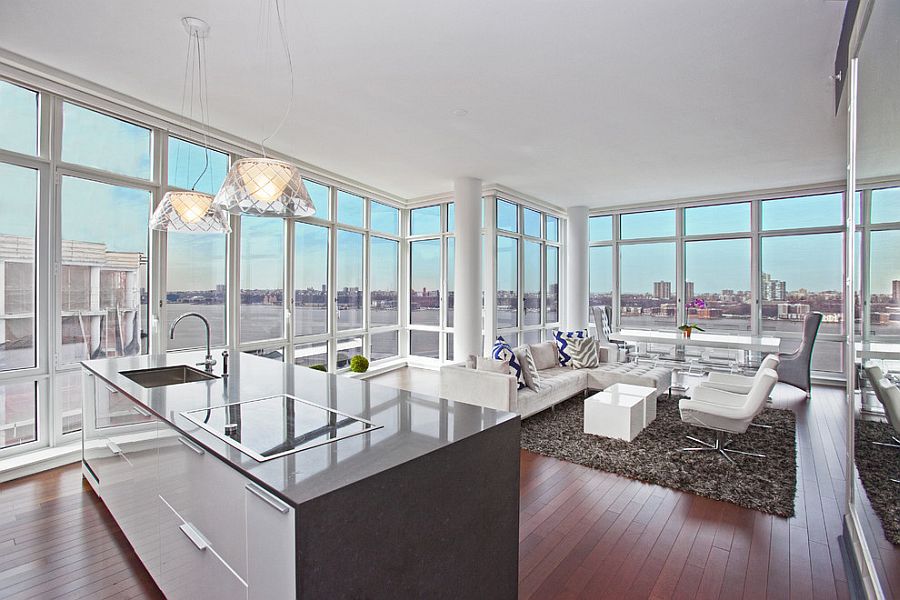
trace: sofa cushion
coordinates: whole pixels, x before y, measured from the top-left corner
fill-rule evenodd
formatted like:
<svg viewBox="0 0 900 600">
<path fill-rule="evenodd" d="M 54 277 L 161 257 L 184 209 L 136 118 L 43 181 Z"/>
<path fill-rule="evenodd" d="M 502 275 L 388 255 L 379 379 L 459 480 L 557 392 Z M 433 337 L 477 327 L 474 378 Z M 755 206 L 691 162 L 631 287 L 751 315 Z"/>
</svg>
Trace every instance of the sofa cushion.
<svg viewBox="0 0 900 600">
<path fill-rule="evenodd" d="M 576 395 L 583 391 L 587 384 L 587 370 L 576 370 L 558 366 L 553 368 L 541 371 L 541 388 L 537 391 L 526 388 L 517 392 L 516 411 L 524 418 L 537 413 Z"/>
<path fill-rule="evenodd" d="M 588 375 L 588 388 L 602 390 L 616 383 L 655 387 L 658 394 L 666 393 L 671 384 L 671 370 L 647 364 L 631 363 L 606 363 L 595 369 L 589 369 L 581 370 Z"/>
<path fill-rule="evenodd" d="M 529 345 L 537 369 L 541 371 L 559 366 L 559 356 L 556 344 L 553 340 L 544 343 Z"/>
<path fill-rule="evenodd" d="M 524 345 L 513 348 L 513 352 L 522 369 L 522 373 L 526 387 L 536 391 L 540 389 L 541 379 L 540 374 L 537 368 L 532 354 L 528 345 Z"/>
<path fill-rule="evenodd" d="M 543 370 L 541 372 L 542 391 L 548 388 L 552 389 L 556 392 L 565 389 L 573 389 L 571 396 L 587 388 L 588 379 L 587 370 L 577 370 L 566 367 L 560 367 L 558 366 L 551 369 Z"/>
</svg>

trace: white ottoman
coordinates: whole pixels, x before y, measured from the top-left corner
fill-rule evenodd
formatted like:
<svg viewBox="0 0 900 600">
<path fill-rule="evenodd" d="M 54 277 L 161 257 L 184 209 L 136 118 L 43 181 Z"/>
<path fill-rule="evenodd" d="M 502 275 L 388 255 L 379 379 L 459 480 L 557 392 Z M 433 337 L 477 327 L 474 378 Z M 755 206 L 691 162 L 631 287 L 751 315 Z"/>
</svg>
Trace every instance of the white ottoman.
<svg viewBox="0 0 900 600">
<path fill-rule="evenodd" d="M 621 394 L 616 392 L 603 391 L 593 394 L 584 400 L 584 433 L 631 441 L 640 433 L 644 426 L 645 400 L 643 396 Z"/>
<path fill-rule="evenodd" d="M 605 392 L 622 395 L 634 396 L 638 396 L 644 399 L 644 404 L 643 427 L 647 426 L 655 419 L 657 411 L 656 403 L 658 392 L 656 388 L 652 387 L 627 384 L 621 383 L 617 383 L 605 389 Z"/>
</svg>

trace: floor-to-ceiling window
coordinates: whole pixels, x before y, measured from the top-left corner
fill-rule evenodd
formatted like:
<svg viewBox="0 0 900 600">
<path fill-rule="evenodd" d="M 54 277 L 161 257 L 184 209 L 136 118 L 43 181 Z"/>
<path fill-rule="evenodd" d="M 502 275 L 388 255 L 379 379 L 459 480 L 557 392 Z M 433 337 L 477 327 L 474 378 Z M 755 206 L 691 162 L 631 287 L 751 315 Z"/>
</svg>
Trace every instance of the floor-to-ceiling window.
<svg viewBox="0 0 900 600">
<path fill-rule="evenodd" d="M 293 306 L 294 331 L 293 346 L 294 364 L 306 366 L 320 366 L 333 370 L 348 369 L 351 357 L 360 353 L 373 361 L 395 358 L 401 354 L 399 340 L 400 323 L 399 302 L 400 276 L 400 208 L 332 185 L 306 179 L 306 184 L 317 210 L 313 216 L 292 221 L 294 233 Z"/>
<path fill-rule="evenodd" d="M 59 390 L 54 417 L 61 426 L 61 434 L 76 433 L 81 427 L 80 360 L 141 354 L 148 352 L 150 255 L 148 221 L 154 204 L 153 130 L 67 101 L 61 102 L 62 125 L 60 134 L 61 162 L 57 167 L 58 182 L 56 188 L 60 239 L 57 287 L 57 325 L 55 361 L 55 389 Z"/>
<path fill-rule="evenodd" d="M 613 306 L 614 273 L 613 252 L 613 215 L 589 216 L 589 307 Z M 591 314 L 591 323 L 595 325 Z"/>
<path fill-rule="evenodd" d="M 676 230 L 676 216 L 674 210 L 657 211 L 622 214 L 620 220 L 619 271 L 620 293 L 620 321 L 623 326 L 653 327 L 673 325 L 676 319 L 676 245 L 674 241 Z"/>
<path fill-rule="evenodd" d="M 868 219 L 865 225 L 868 241 L 867 272 L 865 276 L 868 288 L 869 303 L 868 308 L 867 337 L 874 339 L 887 339 L 900 337 L 900 187 L 875 189 L 865 192 L 865 197 L 869 202 Z"/>
<path fill-rule="evenodd" d="M 205 344 L 205 329 L 198 320 L 188 319 L 179 324 L 174 339 L 168 340 L 169 325 L 186 312 L 198 312 L 210 321 L 212 345 L 334 369 L 344 368 L 352 354 L 361 353 L 376 361 L 401 355 L 399 308 L 403 212 L 393 201 L 338 182 L 306 181 L 317 211 L 313 217 L 289 220 L 246 216 L 231 218 L 233 234 L 150 232 L 149 216 L 166 191 L 192 189 L 215 194 L 233 161 L 249 150 L 213 140 L 207 151 L 202 132 L 188 130 L 75 92 L 76 99 L 0 79 L 0 278 L 0 456 L 77 441 L 81 424 L 81 360 L 200 348 Z"/>
<path fill-rule="evenodd" d="M 625 212 L 591 216 L 590 237 L 591 304 L 619 304 L 618 326 L 671 329 L 682 322 L 691 322 L 709 331 L 745 331 L 781 337 L 783 351 L 791 351 L 799 345 L 803 318 L 811 311 L 822 312 L 823 318 L 813 355 L 812 368 L 820 374 L 839 373 L 842 369 L 842 341 L 848 320 L 843 313 L 843 204 L 841 191 L 708 203 L 640 212 Z M 866 339 L 900 340 L 900 214 L 900 187 L 882 187 L 862 190 L 857 201 L 857 240 L 862 262 L 857 284 L 867 299 L 854 319 Z"/>
<path fill-rule="evenodd" d="M 684 287 L 683 292 L 685 320 L 707 331 L 749 331 L 751 327 L 752 297 L 751 256 L 752 250 L 750 202 L 685 208 L 684 213 Z"/>
<path fill-rule="evenodd" d="M 38 439 L 40 396 L 46 395 L 46 382 L 28 375 L 38 372 L 37 319 L 37 284 L 36 271 L 38 211 L 41 174 L 37 167 L 0 161 L 0 246 L 0 450 L 34 442 Z M 38 148 L 38 97 L 35 92 L 0 81 L 0 148 L 28 155 L 36 155 Z"/>
<path fill-rule="evenodd" d="M 812 365 L 814 370 L 838 372 L 842 370 L 842 348 L 841 337 L 844 325 L 842 284 L 843 268 L 843 201 L 841 193 L 773 199 L 761 202 L 760 281 L 761 330 L 782 337 L 782 350 L 796 349 L 804 315 L 815 310 L 824 314 L 814 351 Z"/>
<path fill-rule="evenodd" d="M 451 329 L 446 325 L 453 317 L 448 315 L 445 294 L 448 288 L 448 248 L 447 241 L 449 237 L 447 213 L 447 203 L 411 209 L 409 215 L 409 311 L 408 317 L 409 335 L 409 355 L 435 359 L 441 358 L 447 350 L 441 348 L 442 333 Z"/>
<path fill-rule="evenodd" d="M 165 326 L 187 312 L 199 313 L 208 320 L 211 332 L 211 344 L 215 346 L 227 345 L 227 282 L 228 234 L 214 232 L 204 233 L 168 232 L 166 236 L 165 297 Z M 221 186 L 229 168 L 229 155 L 177 137 L 169 137 L 167 150 L 168 162 L 167 182 L 170 189 L 193 190 L 214 195 Z M 205 343 L 205 328 L 198 319 L 186 319 L 179 324 L 176 337 L 167 342 L 167 348 L 172 350 L 204 347 Z"/>
<path fill-rule="evenodd" d="M 559 325 L 560 248 L 559 218 L 505 198 L 497 197 L 495 220 L 496 227 L 494 264 L 495 284 L 495 321 L 497 333 L 512 345 L 539 342 L 549 336 L 552 329 Z"/>
</svg>

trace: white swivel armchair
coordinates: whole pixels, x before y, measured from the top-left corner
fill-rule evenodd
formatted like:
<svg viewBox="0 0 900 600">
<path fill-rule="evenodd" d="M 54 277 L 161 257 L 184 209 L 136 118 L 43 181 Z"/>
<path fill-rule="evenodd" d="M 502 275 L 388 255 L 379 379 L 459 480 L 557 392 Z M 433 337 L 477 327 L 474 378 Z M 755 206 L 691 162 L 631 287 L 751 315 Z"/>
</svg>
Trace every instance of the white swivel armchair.
<svg viewBox="0 0 900 600">
<path fill-rule="evenodd" d="M 744 394 L 701 386 L 695 388 L 691 398 L 682 398 L 679 403 L 682 422 L 715 431 L 717 436 L 714 442 L 710 443 L 688 435 L 689 440 L 699 443 L 701 447 L 683 448 L 682 451 L 712 451 L 717 452 L 734 464 L 734 460 L 728 454 L 737 454 L 765 458 L 765 454 L 760 454 L 735 450 L 728 447 L 731 442 L 727 435 L 744 433 L 757 415 L 761 412 L 778 379 L 775 369 L 760 369 L 751 388 Z"/>
<path fill-rule="evenodd" d="M 900 439 L 896 436 L 900 434 L 900 389 L 887 378 L 879 366 L 867 364 L 864 368 L 870 383 L 878 400 L 882 403 L 887 421 L 897 435 L 891 435 L 891 441 L 873 441 L 872 445 L 896 449 L 900 449 Z M 892 477 L 891 482 L 900 484 L 900 480 Z"/>
<path fill-rule="evenodd" d="M 700 383 L 700 386 L 714 388 L 725 391 L 742 394 L 747 394 L 756 381 L 760 378 L 765 369 L 776 369 L 780 359 L 777 354 L 769 354 L 763 359 L 755 376 L 746 376 L 727 373 L 711 372 L 706 380 Z"/>
<path fill-rule="evenodd" d="M 864 368 L 870 383 L 878 400 L 883 406 L 887 420 L 897 434 L 892 436 L 892 442 L 872 442 L 876 445 L 896 448 L 900 448 L 900 439 L 896 436 L 900 435 L 900 389 L 887 379 L 881 368 L 876 365 L 866 365 Z"/>
</svg>

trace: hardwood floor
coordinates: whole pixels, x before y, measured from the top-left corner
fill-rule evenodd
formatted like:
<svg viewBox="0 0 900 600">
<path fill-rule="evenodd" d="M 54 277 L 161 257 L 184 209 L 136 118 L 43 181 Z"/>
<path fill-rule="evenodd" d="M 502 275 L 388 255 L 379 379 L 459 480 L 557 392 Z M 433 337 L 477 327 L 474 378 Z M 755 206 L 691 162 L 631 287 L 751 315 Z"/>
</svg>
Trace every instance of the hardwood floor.
<svg viewBox="0 0 900 600">
<path fill-rule="evenodd" d="M 849 597 L 840 542 L 845 486 L 845 454 L 846 440 L 843 389 L 816 387 L 809 402 L 780 384 L 773 395 L 775 406 L 796 411 L 798 482 L 795 518 L 785 519 L 653 485 L 643 483 L 523 451 L 521 460 L 520 549 L 520 598 L 548 599 L 597 598 L 795 598 L 836 599 Z M 857 479 L 857 492 L 863 501 L 861 515 L 886 595 L 900 597 L 900 551 L 885 540 L 881 527 Z M 373 378 L 375 382 L 431 394 L 440 385 L 438 372 L 411 368 Z"/>
<path fill-rule="evenodd" d="M 75 464 L 0 485 L 0 598 L 14 600 L 36 598 L 46 599 L 61 598 L 72 600 L 79 598 L 102 599 L 122 599 L 163 598 L 106 508 L 81 478 L 80 466 Z"/>
<path fill-rule="evenodd" d="M 778 405 L 796 410 L 798 433 L 798 489 L 795 518 L 783 519 L 525 452 L 521 455 L 520 552 L 520 598 L 548 599 L 601 598 L 790 598 L 841 599 L 849 597 L 839 542 L 844 487 L 842 393 L 837 389 L 815 388 L 811 402 L 775 398 Z M 162 598 L 106 509 L 82 480 L 77 464 L 0 485 L 0 598 L 22 599 L 31 598 Z M 866 507 L 862 520 L 875 544 L 877 566 L 888 596 L 900 596 L 900 552 L 884 539 L 877 517 Z M 374 378 L 377 382 L 433 395 L 439 380 L 436 371 L 405 369 Z"/>
</svg>

